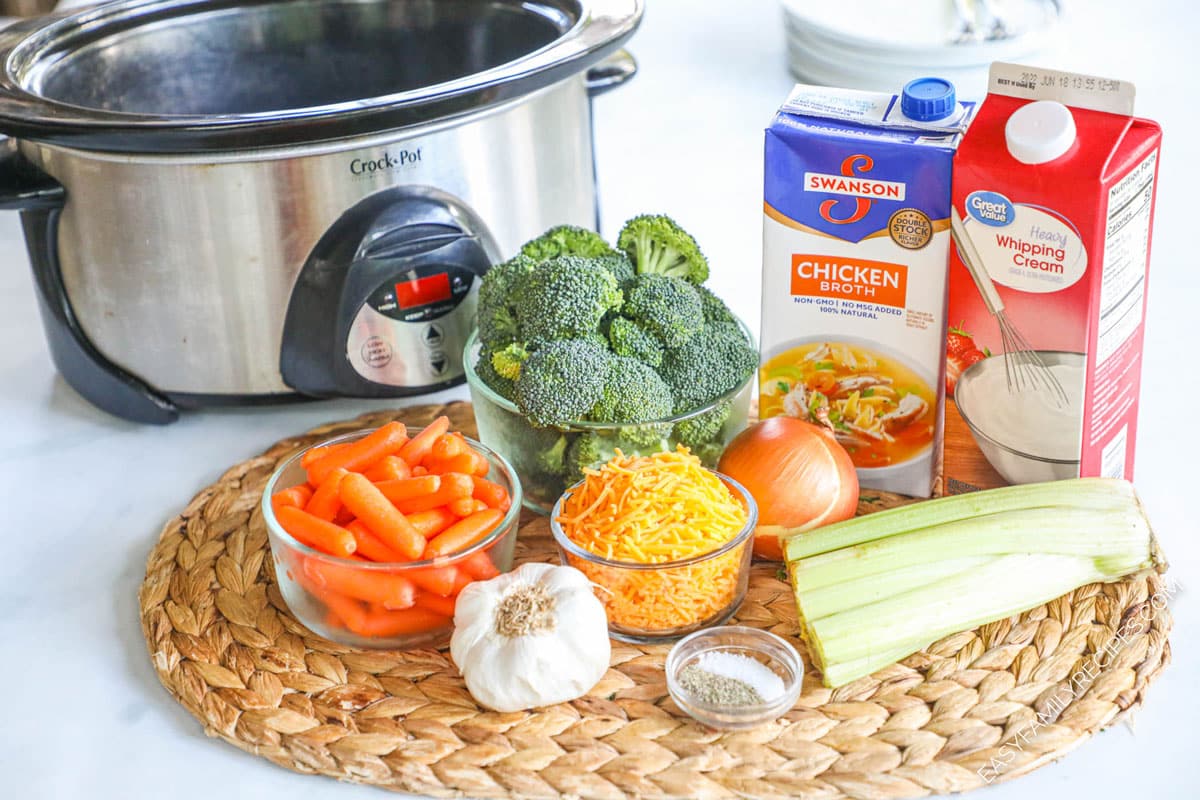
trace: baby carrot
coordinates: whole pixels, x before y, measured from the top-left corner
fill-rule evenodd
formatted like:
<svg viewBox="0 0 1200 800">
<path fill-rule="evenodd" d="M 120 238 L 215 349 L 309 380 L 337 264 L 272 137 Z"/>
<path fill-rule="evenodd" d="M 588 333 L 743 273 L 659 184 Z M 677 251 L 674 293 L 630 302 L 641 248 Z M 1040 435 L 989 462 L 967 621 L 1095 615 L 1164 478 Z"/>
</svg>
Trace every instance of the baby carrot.
<svg viewBox="0 0 1200 800">
<path fill-rule="evenodd" d="M 367 613 L 364 607 L 359 601 L 331 592 L 325 592 L 320 595 L 321 600 L 329 610 L 334 622 L 352 631 L 356 631 L 364 627 Z"/>
<path fill-rule="evenodd" d="M 493 562 L 490 555 L 487 551 L 479 551 L 458 562 L 456 566 L 461 570 L 465 572 L 475 579 L 484 580 L 497 576 L 500 572 Z"/>
<path fill-rule="evenodd" d="M 408 440 L 405 426 L 399 422 L 391 422 L 374 431 L 363 438 L 349 443 L 343 448 L 325 455 L 314 462 L 308 467 L 309 481 L 319 485 L 332 472 L 338 468 L 342 468 L 352 471 L 368 469 L 379 460 L 402 449 Z"/>
<path fill-rule="evenodd" d="M 457 499 L 447 504 L 446 508 L 457 517 L 461 518 L 469 516 L 482 508 L 477 508 L 476 503 L 485 508 L 485 505 L 471 497 Z"/>
<path fill-rule="evenodd" d="M 464 440 L 452 433 L 447 433 L 439 437 L 434 443 L 431 449 L 430 456 L 436 459 L 447 459 L 458 455 L 467 449 Z"/>
<path fill-rule="evenodd" d="M 356 555 L 361 554 L 372 561 L 377 562 L 401 562 L 405 560 L 403 556 L 395 552 L 369 531 L 362 522 L 355 520 L 346 526 L 356 540 Z"/>
<path fill-rule="evenodd" d="M 456 601 L 456 597 L 444 597 L 433 593 L 422 591 L 418 591 L 416 595 L 415 608 L 420 608 L 448 617 L 454 617 Z"/>
<path fill-rule="evenodd" d="M 468 451 L 446 458 L 439 458 L 432 455 L 424 460 L 423 464 L 431 474 L 443 474 L 449 472 L 455 472 L 467 474 L 486 474 L 488 467 L 485 459 L 473 451 Z"/>
<path fill-rule="evenodd" d="M 424 558 L 435 558 L 449 555 L 462 550 L 482 539 L 497 526 L 505 514 L 497 509 L 488 509 L 464 518 L 433 538 L 424 550 Z"/>
<path fill-rule="evenodd" d="M 362 620 L 356 620 L 358 628 L 351 628 L 354 632 L 367 637 L 390 637 L 431 631 L 451 624 L 451 618 L 422 608 L 412 608 L 402 611 L 368 611 Z"/>
<path fill-rule="evenodd" d="M 342 502 L 375 534 L 389 547 L 409 559 L 420 558 L 426 544 L 426 538 L 415 530 L 404 516 L 381 491 L 364 476 L 357 473 L 349 473 L 341 482 L 340 490 Z"/>
<path fill-rule="evenodd" d="M 411 465 L 415 466 L 421 463 L 422 459 L 429 453 L 437 439 L 448 431 L 450 423 L 446 416 L 440 416 L 432 422 L 420 433 L 407 442 L 398 454 Z"/>
<path fill-rule="evenodd" d="M 320 595 L 331 592 L 353 598 L 380 604 L 390 609 L 410 608 L 415 603 L 415 586 L 402 576 L 331 563 L 310 557 L 304 563 L 304 571 L 311 581 L 321 589 Z"/>
<path fill-rule="evenodd" d="M 345 448 L 350 443 L 339 443 L 337 444 L 326 445 L 311 448 L 305 451 L 300 460 L 301 466 L 306 469 L 313 463 L 328 454 Z"/>
<path fill-rule="evenodd" d="M 474 490 L 472 496 L 476 499 L 483 501 L 487 506 L 505 511 L 511 507 L 511 500 L 507 491 L 504 487 L 497 483 L 476 475 L 473 479 Z"/>
<path fill-rule="evenodd" d="M 330 473 L 317 488 L 305 509 L 310 514 L 326 521 L 333 521 L 341 509 L 342 505 L 339 495 L 339 487 L 342 479 L 349 474 L 346 470 L 340 468 Z"/>
<path fill-rule="evenodd" d="M 457 596 L 465 586 L 475 581 L 474 577 L 464 570 L 457 568 L 455 575 L 454 585 L 451 592 L 451 596 Z"/>
<path fill-rule="evenodd" d="M 375 485 L 379 491 L 389 500 L 394 503 L 413 498 L 429 495 L 437 492 L 441 485 L 441 478 L 435 474 L 424 476 L 382 481 Z"/>
<path fill-rule="evenodd" d="M 410 524 L 427 539 L 439 533 L 447 527 L 457 521 L 458 517 L 443 506 L 432 510 L 422 511 L 407 515 Z"/>
<path fill-rule="evenodd" d="M 271 498 L 271 505 L 276 514 L 281 506 L 290 506 L 304 508 L 313 494 L 312 489 L 305 483 L 274 493 Z"/>
<path fill-rule="evenodd" d="M 396 502 L 396 506 L 402 513 L 407 514 L 434 509 L 447 504 L 457 499 L 471 496 L 474 490 L 474 485 L 470 476 L 458 473 L 448 473 L 440 477 L 440 485 L 437 491 L 426 495 Z"/>
<path fill-rule="evenodd" d="M 423 466 L 419 465 L 412 468 L 412 477 L 418 477 L 423 476 L 428 474 L 428 469 Z"/>
<path fill-rule="evenodd" d="M 459 580 L 460 572 L 456 566 L 451 566 L 411 569 L 405 570 L 405 576 L 421 589 L 438 595 L 447 596 L 454 593 Z"/>
<path fill-rule="evenodd" d="M 356 544 L 353 535 L 346 529 L 312 515 L 301 509 L 290 506 L 283 506 L 276 513 L 277 519 L 285 530 L 302 543 L 328 554 L 338 556 L 348 556 L 355 552 Z"/>
<path fill-rule="evenodd" d="M 411 477 L 411 468 L 406 461 L 395 455 L 389 455 L 378 462 L 364 473 L 372 482 L 403 479 Z"/>
</svg>

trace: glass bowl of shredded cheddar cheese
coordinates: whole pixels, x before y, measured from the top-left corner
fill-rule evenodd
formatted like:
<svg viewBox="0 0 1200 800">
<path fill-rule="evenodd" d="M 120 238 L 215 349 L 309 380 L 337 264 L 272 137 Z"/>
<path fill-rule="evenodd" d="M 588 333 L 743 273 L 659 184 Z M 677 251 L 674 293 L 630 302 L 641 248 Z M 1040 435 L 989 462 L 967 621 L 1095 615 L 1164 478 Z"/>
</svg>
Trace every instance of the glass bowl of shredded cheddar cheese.
<svg viewBox="0 0 1200 800">
<path fill-rule="evenodd" d="M 646 456 L 617 456 L 599 468 L 587 470 L 584 479 L 565 491 L 553 508 L 550 525 L 563 563 L 581 570 L 597 586 L 597 593 L 605 606 L 613 638 L 639 643 L 668 642 L 731 617 L 745 596 L 750 571 L 752 535 L 758 515 L 755 501 L 735 480 L 703 467 L 699 459 L 681 447 L 675 451 Z"/>
</svg>

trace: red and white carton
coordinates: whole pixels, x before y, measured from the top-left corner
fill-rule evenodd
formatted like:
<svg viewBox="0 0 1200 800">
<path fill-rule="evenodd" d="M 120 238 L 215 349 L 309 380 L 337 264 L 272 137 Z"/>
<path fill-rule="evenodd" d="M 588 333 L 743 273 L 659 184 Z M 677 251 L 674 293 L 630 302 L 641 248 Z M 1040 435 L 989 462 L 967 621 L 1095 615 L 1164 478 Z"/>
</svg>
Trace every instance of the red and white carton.
<svg viewBox="0 0 1200 800">
<path fill-rule="evenodd" d="M 959 148 L 953 168 L 951 220 L 955 243 L 950 262 L 946 380 L 945 472 L 950 493 L 1079 476 L 1133 477 L 1148 265 L 1161 134 L 1158 124 L 1133 116 L 1134 87 L 1127 82 L 1001 63 L 992 66 L 988 95 Z"/>
</svg>

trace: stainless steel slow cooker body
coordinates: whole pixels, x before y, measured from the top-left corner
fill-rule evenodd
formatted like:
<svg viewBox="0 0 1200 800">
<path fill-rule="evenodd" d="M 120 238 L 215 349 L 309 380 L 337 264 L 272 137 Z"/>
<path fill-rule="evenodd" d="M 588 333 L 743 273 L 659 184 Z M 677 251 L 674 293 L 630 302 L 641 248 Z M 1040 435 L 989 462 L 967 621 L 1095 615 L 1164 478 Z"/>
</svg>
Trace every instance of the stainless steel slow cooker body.
<svg viewBox="0 0 1200 800">
<path fill-rule="evenodd" d="M 89 400 L 118 415 L 149 422 L 170 422 L 181 407 L 288 395 L 392 396 L 430 391 L 457 382 L 479 274 L 554 223 L 595 224 L 596 212 L 590 97 L 634 74 L 632 60 L 618 49 L 640 20 L 641 0 L 302 0 L 249 2 L 136 0 L 28 24 L 0 34 L 0 130 L 17 139 L 0 168 L 0 206 L 20 208 L 51 350 L 61 373 Z"/>
</svg>

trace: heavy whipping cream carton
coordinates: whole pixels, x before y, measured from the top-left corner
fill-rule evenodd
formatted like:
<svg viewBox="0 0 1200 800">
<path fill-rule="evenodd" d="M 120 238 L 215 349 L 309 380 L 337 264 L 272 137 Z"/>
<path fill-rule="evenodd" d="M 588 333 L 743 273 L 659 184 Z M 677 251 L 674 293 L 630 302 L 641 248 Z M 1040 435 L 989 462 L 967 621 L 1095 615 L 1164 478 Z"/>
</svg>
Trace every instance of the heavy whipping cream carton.
<svg viewBox="0 0 1200 800">
<path fill-rule="evenodd" d="M 938 493 L 943 415 L 943 379 L 951 169 L 954 154 L 974 106 L 957 102 L 952 84 L 932 77 L 910 83 L 899 96 L 797 85 L 767 129 L 765 147 L 763 291 L 759 416 L 791 415 L 828 427 L 852 457 L 862 486 L 922 497 Z"/>
<path fill-rule="evenodd" d="M 1134 87 L 1127 82 L 999 63 L 992 66 L 989 93 L 959 150 L 952 183 L 956 238 L 951 263 L 946 375 L 951 401 L 947 405 L 945 467 L 950 492 L 1079 476 L 1132 477 L 1139 388 L 1146 284 L 1161 133 L 1158 124 L 1133 117 Z"/>
</svg>

